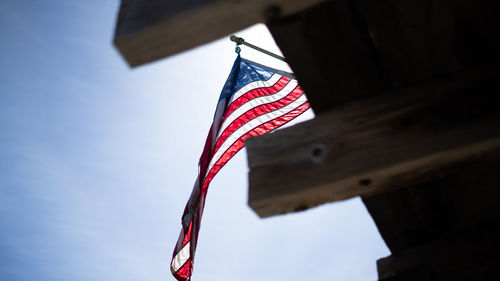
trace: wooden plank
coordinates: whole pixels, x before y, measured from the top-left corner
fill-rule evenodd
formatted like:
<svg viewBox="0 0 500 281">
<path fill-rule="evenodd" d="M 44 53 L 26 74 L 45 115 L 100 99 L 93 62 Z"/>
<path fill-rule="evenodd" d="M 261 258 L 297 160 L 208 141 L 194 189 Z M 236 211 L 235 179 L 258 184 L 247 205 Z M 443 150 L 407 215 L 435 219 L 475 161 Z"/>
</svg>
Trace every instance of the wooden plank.
<svg viewBox="0 0 500 281">
<path fill-rule="evenodd" d="M 198 46 L 212 41 L 257 23 L 264 21 L 269 9 L 278 10 L 284 15 L 292 14 L 324 0 L 245 0 L 239 1 L 205 0 L 172 1 L 154 0 L 122 0 L 118 17 L 114 40 L 115 45 L 128 63 L 132 67 L 151 62 Z"/>
<path fill-rule="evenodd" d="M 370 195 L 420 182 L 435 174 L 442 168 L 457 162 L 470 160 L 500 148 L 500 114 L 495 104 L 490 101 L 492 93 L 499 92 L 498 75 L 489 68 L 438 79 L 422 86 L 390 93 L 374 98 L 357 101 L 338 108 L 334 111 L 302 124 L 272 134 L 247 140 L 249 175 L 249 205 L 262 217 L 306 209 L 323 203 L 345 199 L 360 195 Z"/>
<path fill-rule="evenodd" d="M 445 73 L 454 72 L 472 65 L 481 64 L 499 56 L 500 38 L 492 35 L 498 33 L 500 22 L 497 12 L 500 8 L 499 1 L 481 0 L 474 1 L 438 0 L 425 1 L 415 0 L 389 0 L 385 1 L 369 0 L 359 0 L 361 10 L 381 58 L 382 67 L 394 87 L 408 85 L 428 79 Z"/>
<path fill-rule="evenodd" d="M 326 110 L 357 98 L 377 94 L 385 87 L 378 66 L 377 55 L 366 28 L 359 20 L 356 10 L 350 1 L 343 0 L 322 3 L 293 15 L 272 17 L 267 25 L 277 43 L 304 89 L 315 112 L 320 114 Z"/>
<path fill-rule="evenodd" d="M 484 226 L 470 229 L 461 229 L 444 233 L 431 242 L 421 244 L 408 249 L 402 253 L 377 260 L 378 271 L 380 280 L 397 280 L 401 281 L 420 280 L 441 280 L 445 281 L 488 280 L 497 279 L 498 273 L 498 265 L 500 261 L 498 254 L 500 247 L 498 240 L 500 233 L 498 226 L 498 221 Z M 414 279 L 414 274 L 407 274 L 407 272 L 426 272 L 429 279 Z"/>
<path fill-rule="evenodd" d="M 407 187 L 371 196 L 364 196 L 363 200 L 376 224 L 382 237 L 393 254 L 398 255 L 420 244 L 428 243 L 437 239 L 444 234 L 455 230 L 466 229 L 483 226 L 500 220 L 500 206 L 497 201 L 500 196 L 500 190 L 497 186 L 500 182 L 500 150 L 496 150 L 475 160 L 471 159 L 462 163 L 456 163 L 436 172 L 437 177 L 429 177 L 426 181 Z"/>
</svg>

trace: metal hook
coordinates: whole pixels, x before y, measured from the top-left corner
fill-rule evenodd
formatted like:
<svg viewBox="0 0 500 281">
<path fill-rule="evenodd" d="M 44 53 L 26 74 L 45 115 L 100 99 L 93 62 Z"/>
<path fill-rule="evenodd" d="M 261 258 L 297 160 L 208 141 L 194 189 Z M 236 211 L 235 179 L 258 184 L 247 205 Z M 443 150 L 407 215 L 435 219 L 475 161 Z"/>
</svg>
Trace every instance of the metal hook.
<svg viewBox="0 0 500 281">
<path fill-rule="evenodd" d="M 236 45 L 235 50 L 235 52 L 239 55 L 240 55 L 241 49 L 238 45 Z"/>
</svg>

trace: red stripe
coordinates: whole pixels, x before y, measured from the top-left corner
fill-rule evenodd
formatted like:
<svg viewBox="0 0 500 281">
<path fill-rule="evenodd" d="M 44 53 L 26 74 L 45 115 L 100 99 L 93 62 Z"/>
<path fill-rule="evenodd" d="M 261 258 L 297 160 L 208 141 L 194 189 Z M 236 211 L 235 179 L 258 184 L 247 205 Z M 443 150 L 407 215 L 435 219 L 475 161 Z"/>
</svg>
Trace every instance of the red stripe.
<svg viewBox="0 0 500 281">
<path fill-rule="evenodd" d="M 310 106 L 307 101 L 293 110 L 281 116 L 260 125 L 251 130 L 236 140 L 224 153 L 220 158 L 214 165 L 210 170 L 205 179 L 203 183 L 202 190 L 206 190 L 211 181 L 222 167 L 244 146 L 244 141 L 249 137 L 262 135 L 277 128 L 282 126 L 297 117 L 308 109 Z"/>
<path fill-rule="evenodd" d="M 181 249 L 188 243 L 191 237 L 193 222 L 191 219 L 187 233 L 184 235 L 184 239 L 183 240 Z M 176 254 L 180 251 L 181 250 L 179 250 Z"/>
<path fill-rule="evenodd" d="M 176 272 L 171 271 L 173 272 L 172 273 L 176 279 L 180 281 L 184 281 L 188 279 L 191 274 L 193 269 L 192 267 L 192 263 L 191 259 L 188 259 L 184 265 Z"/>
<path fill-rule="evenodd" d="M 257 117 L 270 112 L 274 111 L 291 103 L 300 97 L 303 93 L 299 85 L 295 89 L 286 96 L 279 100 L 269 103 L 260 105 L 253 108 L 249 110 L 240 116 L 231 123 L 224 131 L 219 137 L 213 151 L 212 155 L 214 155 L 220 147 L 229 137 L 233 133 L 239 128 L 245 124 L 249 121 Z"/>
<path fill-rule="evenodd" d="M 275 84 L 269 87 L 262 87 L 253 89 L 244 94 L 232 102 L 228 108 L 224 116 L 223 121 L 235 110 L 243 104 L 252 99 L 262 96 L 275 94 L 285 87 L 290 81 L 291 79 L 287 77 L 281 77 Z"/>
</svg>

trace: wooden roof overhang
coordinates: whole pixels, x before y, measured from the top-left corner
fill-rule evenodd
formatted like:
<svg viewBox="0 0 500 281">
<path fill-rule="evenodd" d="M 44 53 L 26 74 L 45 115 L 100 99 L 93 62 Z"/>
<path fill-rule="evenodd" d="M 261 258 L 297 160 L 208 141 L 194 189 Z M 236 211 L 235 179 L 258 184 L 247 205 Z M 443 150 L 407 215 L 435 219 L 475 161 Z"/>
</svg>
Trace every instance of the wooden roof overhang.
<svg viewBox="0 0 500 281">
<path fill-rule="evenodd" d="M 480 280 L 498 276 L 498 232 L 500 187 L 500 112 L 496 97 L 500 91 L 499 76 L 500 24 L 499 1 L 489 0 L 467 1 L 463 0 L 425 1 L 418 0 L 252 1 L 182 1 L 142 1 L 122 0 L 114 43 L 130 65 L 137 66 L 208 42 L 258 22 L 265 22 L 305 91 L 317 117 L 299 125 L 247 141 L 249 171 L 249 204 L 259 216 L 264 217 L 304 210 L 321 204 L 360 196 L 374 220 L 393 255 L 378 261 L 379 279 L 384 280 Z"/>
</svg>

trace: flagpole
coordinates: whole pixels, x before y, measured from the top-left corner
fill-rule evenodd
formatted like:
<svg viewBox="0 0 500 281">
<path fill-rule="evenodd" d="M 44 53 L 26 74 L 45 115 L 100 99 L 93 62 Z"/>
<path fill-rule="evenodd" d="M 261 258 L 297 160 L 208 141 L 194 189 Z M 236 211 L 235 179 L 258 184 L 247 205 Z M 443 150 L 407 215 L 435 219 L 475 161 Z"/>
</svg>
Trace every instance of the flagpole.
<svg viewBox="0 0 500 281">
<path fill-rule="evenodd" d="M 231 35 L 230 38 L 230 40 L 234 42 L 238 45 L 240 45 L 242 44 L 263 53 L 282 61 L 286 62 L 285 58 L 259 47 L 245 41 L 243 38 L 235 36 L 236 35 Z"/>
</svg>

